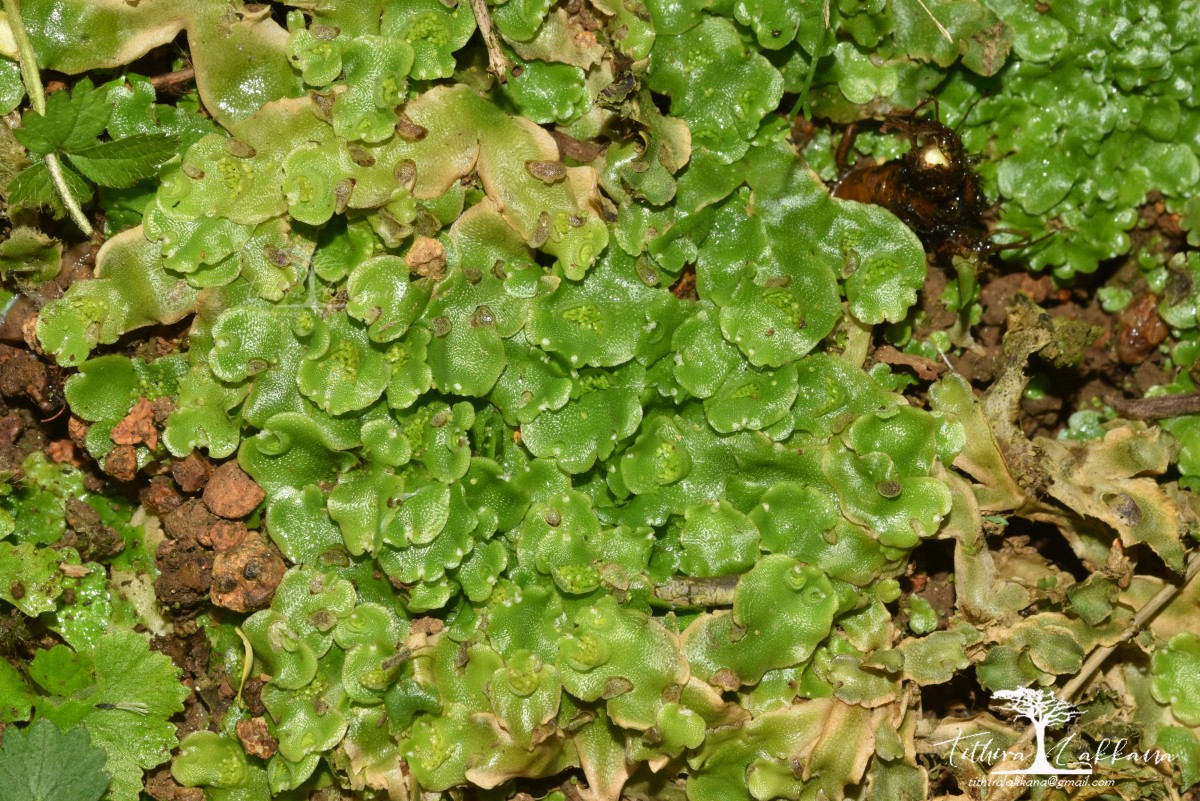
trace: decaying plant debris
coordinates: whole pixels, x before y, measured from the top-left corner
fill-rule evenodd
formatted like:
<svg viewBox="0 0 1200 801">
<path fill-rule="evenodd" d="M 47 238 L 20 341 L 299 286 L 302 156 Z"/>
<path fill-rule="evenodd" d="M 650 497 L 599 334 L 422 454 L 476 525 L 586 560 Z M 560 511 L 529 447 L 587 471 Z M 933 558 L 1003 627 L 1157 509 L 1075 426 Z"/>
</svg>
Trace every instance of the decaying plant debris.
<svg viewBox="0 0 1200 801">
<path fill-rule="evenodd" d="M 0 40 L 0 194 L 7 213 L 0 259 L 9 304 L 0 328 L 0 786 L 34 786 L 82 800 L 491 799 L 730 801 L 781 799 L 1178 799 L 1200 786 L 1199 430 L 1194 380 L 1200 322 L 1197 4 L 945 0 L 669 2 L 662 0 L 330 0 L 261 4 L 229 0 L 5 0 Z M 915 181 L 903 194 L 832 192 L 846 157 L 862 177 L 894 175 L 917 157 L 955 168 L 954 192 Z M 1086 789 L 1002 781 L 1028 764 L 1087 773 Z M 931 132 L 953 144 L 953 158 L 920 152 Z M 836 153 L 848 124 L 858 129 L 853 151 Z"/>
</svg>

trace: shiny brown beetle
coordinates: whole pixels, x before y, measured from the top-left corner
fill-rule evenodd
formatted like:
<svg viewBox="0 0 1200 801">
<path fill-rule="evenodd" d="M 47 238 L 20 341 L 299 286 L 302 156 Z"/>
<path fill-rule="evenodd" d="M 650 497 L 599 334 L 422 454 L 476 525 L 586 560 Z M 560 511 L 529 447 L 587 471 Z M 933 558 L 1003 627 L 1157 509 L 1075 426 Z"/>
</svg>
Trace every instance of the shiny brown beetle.
<svg viewBox="0 0 1200 801">
<path fill-rule="evenodd" d="M 909 139 L 911 147 L 902 157 L 880 164 L 846 170 L 832 191 L 835 197 L 884 206 L 910 227 L 931 253 L 991 252 L 997 248 L 989 240 L 983 217 L 990 205 L 983 193 L 979 179 L 957 133 L 936 119 L 918 119 L 917 114 L 929 101 L 925 101 L 910 112 L 888 116 L 880 131 L 895 131 Z M 853 126 L 848 128 L 838 148 L 837 163 L 844 170 L 854 134 Z"/>
</svg>

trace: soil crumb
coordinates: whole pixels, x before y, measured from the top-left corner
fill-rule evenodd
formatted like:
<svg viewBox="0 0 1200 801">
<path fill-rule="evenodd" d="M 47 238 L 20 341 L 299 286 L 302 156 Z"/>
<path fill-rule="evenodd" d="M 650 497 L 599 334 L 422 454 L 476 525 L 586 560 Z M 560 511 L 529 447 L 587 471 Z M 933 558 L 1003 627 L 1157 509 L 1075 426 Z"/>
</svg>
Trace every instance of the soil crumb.
<svg viewBox="0 0 1200 801">
<path fill-rule="evenodd" d="M 103 524 L 96 509 L 85 501 L 75 498 L 71 498 L 66 501 L 65 516 L 68 530 L 58 544 L 73 546 L 78 550 L 83 561 L 97 561 L 114 556 L 124 550 L 125 542 L 119 533 L 112 528 Z"/>
<path fill-rule="evenodd" d="M 196 787 L 186 788 L 179 785 L 174 779 L 168 766 L 147 775 L 146 779 L 145 790 L 148 795 L 157 801 L 204 801 L 205 795 L 203 789 Z"/>
<path fill-rule="evenodd" d="M 286 570 L 282 556 L 273 544 L 265 542 L 257 532 L 246 535 L 236 547 L 218 553 L 213 564 L 211 600 L 214 604 L 234 611 L 246 613 L 267 607 Z"/>
<path fill-rule="evenodd" d="M 132 445 L 118 445 L 105 457 L 103 465 L 104 472 L 118 481 L 127 482 L 133 481 L 138 470 L 136 448 Z"/>
<path fill-rule="evenodd" d="M 235 462 L 231 461 L 218 466 L 212 474 L 204 490 L 203 499 L 206 506 L 216 515 L 230 519 L 236 519 L 248 516 L 265 499 L 265 493 Z"/>
<path fill-rule="evenodd" d="M 171 472 L 182 493 L 192 494 L 202 491 L 208 483 L 212 469 L 211 465 L 205 458 L 194 452 L 183 459 L 173 462 Z"/>
<path fill-rule="evenodd" d="M 278 743 L 270 734 L 264 717 L 255 717 L 253 718 L 239 720 L 236 725 L 237 734 L 247 753 L 265 760 L 273 756 L 278 751 Z"/>
<path fill-rule="evenodd" d="M 158 433 L 154 425 L 154 410 L 150 401 L 143 397 L 139 399 L 127 416 L 114 427 L 110 435 L 113 442 L 119 445 L 135 445 L 143 443 L 152 450 L 156 449 L 158 440 Z"/>
</svg>

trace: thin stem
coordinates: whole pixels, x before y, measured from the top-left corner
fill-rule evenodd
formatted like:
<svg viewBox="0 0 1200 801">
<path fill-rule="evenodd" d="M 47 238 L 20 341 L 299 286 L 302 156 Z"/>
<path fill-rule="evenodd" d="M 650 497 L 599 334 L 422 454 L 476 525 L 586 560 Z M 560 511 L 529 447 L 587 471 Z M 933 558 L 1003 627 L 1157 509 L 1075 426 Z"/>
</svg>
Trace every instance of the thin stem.
<svg viewBox="0 0 1200 801">
<path fill-rule="evenodd" d="M 45 163 L 54 184 L 57 189 L 70 217 L 85 235 L 89 237 L 93 236 L 94 230 L 75 197 L 69 190 L 57 153 L 53 152 L 45 155 Z"/>
<path fill-rule="evenodd" d="M 1186 394 L 1146 398 L 1130 399 L 1111 397 L 1104 399 L 1123 417 L 1135 420 L 1152 420 L 1200 413 L 1200 393 L 1195 392 Z"/>
<path fill-rule="evenodd" d="M 180 86 L 195 80 L 195 69 L 191 66 L 176 71 L 152 77 L 148 79 L 157 92 L 181 92 Z"/>
<path fill-rule="evenodd" d="M 3 5 L 18 48 L 20 69 L 32 107 L 39 115 L 46 115 L 45 95 L 35 55 L 21 16 L 18 0 L 3 0 Z"/>
<path fill-rule="evenodd" d="M 3 6 L 18 49 L 21 74 L 33 109 L 38 115 L 46 116 L 46 99 L 35 54 L 23 22 L 18 0 L 3 0 Z M 45 163 L 52 181 L 72 220 L 86 236 L 91 237 L 95 232 L 68 186 L 57 153 L 45 154 Z"/>
<path fill-rule="evenodd" d="M 1189 559 L 1182 582 L 1178 585 L 1166 585 L 1137 612 L 1127 629 L 1123 632 L 1120 642 L 1126 641 L 1137 635 L 1146 624 L 1164 607 L 1189 585 L 1200 571 L 1200 551 Z M 1093 651 L 1076 676 L 1062 688 L 1058 695 L 1062 700 L 1068 701 L 1082 689 L 1117 646 L 1113 645 L 1100 647 Z"/>
<path fill-rule="evenodd" d="M 489 57 L 489 68 L 500 84 L 506 84 L 508 73 L 511 69 L 511 64 L 501 49 L 499 39 L 493 27 L 492 20 L 486 4 L 486 0 L 471 0 L 471 5 L 481 34 L 484 40 Z"/>
<path fill-rule="evenodd" d="M 946 40 L 952 44 L 954 43 L 953 37 L 941 22 L 935 17 L 930 9 L 923 0 L 916 0 L 917 2 L 931 19 Z"/>
</svg>

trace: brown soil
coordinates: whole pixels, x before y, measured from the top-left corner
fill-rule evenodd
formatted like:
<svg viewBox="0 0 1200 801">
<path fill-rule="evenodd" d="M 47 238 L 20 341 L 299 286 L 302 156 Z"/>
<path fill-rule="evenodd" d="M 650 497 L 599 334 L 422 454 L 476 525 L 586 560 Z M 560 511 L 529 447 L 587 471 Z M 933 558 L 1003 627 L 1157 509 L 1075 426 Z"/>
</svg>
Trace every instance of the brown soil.
<svg viewBox="0 0 1200 801">
<path fill-rule="evenodd" d="M 230 519 L 247 517 L 265 499 L 265 493 L 233 460 L 220 465 L 211 475 L 203 492 L 204 504 L 216 515 Z"/>
<path fill-rule="evenodd" d="M 48 364 L 27 349 L 0 343 L 0 395 L 7 399 L 27 399 L 42 413 L 54 413 L 60 410 L 63 402 L 62 395 L 63 371 L 59 368 Z"/>
<path fill-rule="evenodd" d="M 183 459 L 172 462 L 171 472 L 181 491 L 185 493 L 192 494 L 202 491 L 207 484 L 213 469 L 211 463 L 194 451 Z"/>
<path fill-rule="evenodd" d="M 114 556 L 124 550 L 125 542 L 119 533 L 109 526 L 103 525 L 96 510 L 86 502 L 72 497 L 66 502 L 65 516 L 68 529 L 58 544 L 76 548 L 84 562 L 101 560 Z"/>
<path fill-rule="evenodd" d="M 154 408 L 149 400 L 143 397 L 139 399 L 129 414 L 114 427 L 110 435 L 113 442 L 119 445 L 135 445 L 144 443 L 151 450 L 156 449 L 158 440 L 158 432 L 155 426 Z"/>
<path fill-rule="evenodd" d="M 268 606 L 272 597 L 286 570 L 286 564 L 275 545 L 264 541 L 261 535 L 255 532 L 243 536 L 234 547 L 217 553 L 213 566 L 211 599 L 215 605 L 243 613 L 251 612 Z"/>
<path fill-rule="evenodd" d="M 213 547 L 215 551 L 222 552 L 229 551 L 241 544 L 248 534 L 248 529 L 244 522 L 239 521 L 219 520 L 206 532 L 202 539 L 203 544 Z"/>
<path fill-rule="evenodd" d="M 206 796 L 203 790 L 197 787 L 187 788 L 180 786 L 171 775 L 170 768 L 167 766 L 147 774 L 145 788 L 147 794 L 157 801 L 205 801 Z"/>
<path fill-rule="evenodd" d="M 163 529 L 168 538 L 159 545 L 156 555 L 156 565 L 161 573 L 155 583 L 156 593 L 162 603 L 178 613 L 197 609 L 208 597 L 212 584 L 212 576 L 215 554 L 201 543 L 203 538 L 216 519 L 199 500 L 190 499 L 162 518 Z"/>
<path fill-rule="evenodd" d="M 176 491 L 170 479 L 165 476 L 156 476 L 151 478 L 147 486 L 140 491 L 139 498 L 148 511 L 160 518 L 167 516 L 184 503 L 184 498 Z"/>
<path fill-rule="evenodd" d="M 137 453 L 135 447 L 131 445 L 116 445 L 104 459 L 103 468 L 107 474 L 118 481 L 125 482 L 131 482 L 135 479 L 137 472 Z"/>
<path fill-rule="evenodd" d="M 239 720 L 236 725 L 237 734 L 247 753 L 265 760 L 274 755 L 278 749 L 278 743 L 269 733 L 265 718 L 261 717 L 252 718 Z"/>
</svg>

